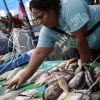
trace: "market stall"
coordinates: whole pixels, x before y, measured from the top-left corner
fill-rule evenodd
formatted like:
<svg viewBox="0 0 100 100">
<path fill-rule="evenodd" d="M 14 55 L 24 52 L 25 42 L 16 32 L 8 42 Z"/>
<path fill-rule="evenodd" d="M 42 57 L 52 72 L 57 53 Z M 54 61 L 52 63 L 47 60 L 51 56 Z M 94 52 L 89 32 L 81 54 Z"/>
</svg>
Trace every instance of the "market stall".
<svg viewBox="0 0 100 100">
<path fill-rule="evenodd" d="M 7 98 L 7 100 L 17 100 L 20 98 L 23 100 L 26 98 L 27 98 L 27 100 L 41 100 L 44 98 L 45 98 L 44 100 L 82 100 L 82 98 L 92 98 L 91 100 L 99 100 L 100 98 L 100 84 L 98 84 L 100 81 L 100 68 L 98 67 L 100 63 L 99 62 L 91 63 L 89 64 L 93 67 L 88 66 L 90 65 L 85 65 L 85 67 L 79 71 L 81 64 L 82 63 L 77 62 L 77 60 L 78 59 L 74 58 L 67 61 L 63 60 L 53 61 L 44 61 L 40 67 L 39 68 L 37 72 L 39 76 L 36 79 L 37 75 L 37 74 L 35 78 L 32 79 L 35 80 L 30 82 L 30 80 L 23 84 L 21 86 L 18 90 L 10 90 L 9 93 L 6 89 L 6 86 L 1 87 L 0 90 L 0 98 Z M 92 74 L 90 74 L 91 72 L 90 70 L 91 68 L 93 72 L 95 68 L 95 72 L 94 74 L 92 73 L 93 76 L 89 76 Z M 20 66 L 20 67 L 25 68 L 27 67 L 27 64 L 22 65 L 24 66 Z M 4 84 L 3 83 L 5 80 L 1 81 L 0 80 L 0 84 Z M 94 76 L 96 77 L 95 80 L 92 80 Z M 8 95 L 8 97 L 3 96 L 5 95 Z M 65 80 L 65 79 L 67 80 L 67 85 Z M 61 93 L 63 96 L 60 97 Z M 8 94 L 11 93 L 11 95 Z M 6 90 L 6 94 L 5 92 Z M 83 99 L 85 100 L 87 99 Z M 41 79 L 43 80 L 40 80 Z M 28 95 L 28 98 L 27 97 Z M 12 98 L 14 99 L 11 99 Z M 64 99 L 61 99 L 62 98 Z M 70 98 L 72 99 L 69 99 Z"/>
</svg>

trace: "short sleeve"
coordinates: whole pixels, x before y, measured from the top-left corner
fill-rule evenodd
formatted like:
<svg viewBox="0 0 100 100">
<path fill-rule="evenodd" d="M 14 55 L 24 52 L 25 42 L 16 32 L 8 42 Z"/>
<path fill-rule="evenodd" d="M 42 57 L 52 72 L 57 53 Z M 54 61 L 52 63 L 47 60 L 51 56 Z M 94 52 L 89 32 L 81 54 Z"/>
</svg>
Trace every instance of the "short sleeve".
<svg viewBox="0 0 100 100">
<path fill-rule="evenodd" d="M 44 27 L 43 26 L 40 32 L 39 38 L 37 46 L 42 47 L 50 47 L 54 46 L 55 42 L 55 39 L 53 35 L 55 35 L 53 33 L 54 31 L 48 28 Z"/>
<path fill-rule="evenodd" d="M 64 17 L 65 23 L 66 23 L 68 27 L 70 32 L 72 32 L 76 31 L 82 27 L 89 21 L 89 17 L 88 12 L 86 8 L 88 8 L 88 7 L 87 3 L 81 0 L 69 0 L 65 5 L 64 3 L 65 9 Z"/>
</svg>

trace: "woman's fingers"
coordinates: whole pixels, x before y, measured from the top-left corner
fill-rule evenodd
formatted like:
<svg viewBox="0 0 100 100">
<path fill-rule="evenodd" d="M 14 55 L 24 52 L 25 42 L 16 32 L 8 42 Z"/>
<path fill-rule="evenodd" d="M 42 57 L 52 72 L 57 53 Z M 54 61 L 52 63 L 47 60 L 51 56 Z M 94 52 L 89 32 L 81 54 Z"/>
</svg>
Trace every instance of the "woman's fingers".
<svg viewBox="0 0 100 100">
<path fill-rule="evenodd" d="M 8 85 L 8 87 L 6 88 L 10 89 L 15 85 L 14 89 L 15 88 L 18 88 L 16 87 L 19 82 L 19 79 L 17 79 L 13 81 Z"/>
<path fill-rule="evenodd" d="M 7 88 L 10 89 L 15 85 L 16 85 L 16 81 L 14 81 L 10 83 Z"/>
<path fill-rule="evenodd" d="M 21 84 L 20 80 L 17 85 L 16 83 L 16 89 L 18 89 Z"/>
</svg>

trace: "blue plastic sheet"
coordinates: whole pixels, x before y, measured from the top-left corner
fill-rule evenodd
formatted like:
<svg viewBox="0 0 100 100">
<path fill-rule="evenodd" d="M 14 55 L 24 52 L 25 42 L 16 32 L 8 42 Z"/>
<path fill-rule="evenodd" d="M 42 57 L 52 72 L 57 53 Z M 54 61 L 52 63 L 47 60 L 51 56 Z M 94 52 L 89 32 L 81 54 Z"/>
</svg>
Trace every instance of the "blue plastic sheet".
<svg viewBox="0 0 100 100">
<path fill-rule="evenodd" d="M 40 69 L 45 69 L 49 70 L 56 66 L 57 65 L 65 61 L 66 60 L 59 60 L 55 61 L 44 61 L 39 68 Z"/>
<path fill-rule="evenodd" d="M 0 66 L 0 75 L 7 71 L 12 70 L 14 68 L 19 67 L 19 66 L 28 62 L 29 62 L 30 58 L 26 53 L 24 53 L 16 59 L 1 65 Z"/>
</svg>

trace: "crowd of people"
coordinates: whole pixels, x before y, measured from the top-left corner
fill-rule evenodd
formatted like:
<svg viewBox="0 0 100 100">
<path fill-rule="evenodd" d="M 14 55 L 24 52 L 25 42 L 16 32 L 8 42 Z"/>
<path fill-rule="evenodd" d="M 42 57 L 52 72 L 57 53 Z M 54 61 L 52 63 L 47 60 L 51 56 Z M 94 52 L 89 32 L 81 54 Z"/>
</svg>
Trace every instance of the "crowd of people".
<svg viewBox="0 0 100 100">
<path fill-rule="evenodd" d="M 92 55 L 92 58 L 95 58 L 96 54 L 95 56 L 91 51 L 92 49 L 92 51 L 97 53 L 97 51 L 100 53 L 100 29 L 100 24 L 95 27 L 98 27 L 91 32 L 88 30 L 90 30 L 99 22 L 100 22 L 100 5 L 89 5 L 83 0 L 31 0 L 30 3 L 30 9 L 36 19 L 40 20 L 39 21 L 43 26 L 40 32 L 39 38 L 37 46 L 34 51 L 31 58 L 27 68 L 24 74 L 24 75 L 10 83 L 8 87 L 9 88 L 13 88 L 11 87 L 15 85 L 15 88 L 20 88 L 18 87 L 34 74 L 45 59 L 53 50 L 56 42 L 58 42 L 63 45 L 69 48 L 69 47 L 78 51 L 79 55 L 80 58 L 83 64 L 89 62 Z"/>
</svg>

